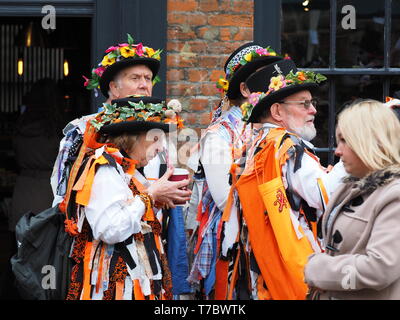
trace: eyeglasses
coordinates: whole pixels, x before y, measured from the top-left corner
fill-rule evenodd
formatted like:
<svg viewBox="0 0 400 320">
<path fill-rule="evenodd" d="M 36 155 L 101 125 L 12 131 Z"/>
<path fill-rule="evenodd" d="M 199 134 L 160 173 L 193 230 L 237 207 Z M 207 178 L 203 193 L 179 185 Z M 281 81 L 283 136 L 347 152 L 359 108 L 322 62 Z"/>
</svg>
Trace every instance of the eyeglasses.
<svg viewBox="0 0 400 320">
<path fill-rule="evenodd" d="M 317 99 L 310 99 L 312 100 L 296 101 L 280 101 L 277 103 L 288 104 L 302 104 L 307 111 L 311 106 L 312 105 L 316 108 L 318 102 Z"/>
</svg>

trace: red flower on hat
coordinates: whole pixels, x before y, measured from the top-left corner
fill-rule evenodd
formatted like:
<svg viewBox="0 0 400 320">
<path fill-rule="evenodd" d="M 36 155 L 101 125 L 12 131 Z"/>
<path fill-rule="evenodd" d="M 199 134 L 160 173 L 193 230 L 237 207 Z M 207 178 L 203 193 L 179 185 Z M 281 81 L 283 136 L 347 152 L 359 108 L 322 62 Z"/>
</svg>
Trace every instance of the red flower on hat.
<svg viewBox="0 0 400 320">
<path fill-rule="evenodd" d="M 101 77 L 105 69 L 105 67 L 103 66 L 100 67 L 94 70 L 95 73 L 100 77 Z"/>
<path fill-rule="evenodd" d="M 83 77 L 85 80 L 84 86 L 87 87 L 89 83 L 89 79 L 87 77 L 83 76 Z"/>
<path fill-rule="evenodd" d="M 136 45 L 136 52 L 138 56 L 142 56 L 143 54 L 143 47 L 142 43 L 140 43 Z"/>
<path fill-rule="evenodd" d="M 114 51 L 119 48 L 115 46 L 112 46 L 108 48 L 105 52 L 106 53 L 110 53 L 108 52 Z"/>
<path fill-rule="evenodd" d="M 261 56 L 268 56 L 269 54 L 268 50 L 264 48 L 258 48 L 260 49 L 256 49 L 256 53 Z"/>
</svg>

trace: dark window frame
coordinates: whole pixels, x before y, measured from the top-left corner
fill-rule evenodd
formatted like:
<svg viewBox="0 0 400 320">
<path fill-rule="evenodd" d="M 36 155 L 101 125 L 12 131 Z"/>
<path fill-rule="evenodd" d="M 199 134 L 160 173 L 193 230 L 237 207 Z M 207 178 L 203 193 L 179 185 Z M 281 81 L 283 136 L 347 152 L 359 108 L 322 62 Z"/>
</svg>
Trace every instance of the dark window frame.
<svg viewBox="0 0 400 320">
<path fill-rule="evenodd" d="M 330 0 L 330 45 L 329 68 L 304 68 L 310 70 L 324 74 L 324 75 L 333 76 L 328 78 L 329 89 L 328 136 L 328 146 L 324 148 L 316 148 L 316 152 L 328 153 L 328 163 L 332 165 L 334 161 L 335 139 L 336 103 L 336 91 L 335 76 L 352 75 L 378 75 L 383 77 L 383 93 L 382 100 L 389 95 L 390 85 L 390 77 L 400 74 L 400 68 L 391 68 L 390 65 L 391 23 L 392 17 L 392 0 L 384 0 L 384 10 L 385 14 L 384 31 L 384 64 L 382 68 L 359 68 L 355 69 L 349 68 L 340 68 L 336 67 L 336 42 L 337 20 L 337 0 Z M 254 0 L 254 40 L 257 42 L 270 45 L 280 53 L 281 48 L 282 0 L 276 0 L 267 1 L 263 0 Z"/>
</svg>

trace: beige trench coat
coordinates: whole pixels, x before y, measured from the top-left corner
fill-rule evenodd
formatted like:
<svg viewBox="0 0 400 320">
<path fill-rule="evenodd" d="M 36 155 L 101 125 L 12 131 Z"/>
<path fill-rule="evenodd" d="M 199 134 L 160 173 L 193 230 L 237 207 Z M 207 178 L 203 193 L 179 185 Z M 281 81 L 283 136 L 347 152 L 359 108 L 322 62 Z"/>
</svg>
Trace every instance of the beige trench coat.
<svg viewBox="0 0 400 320">
<path fill-rule="evenodd" d="M 322 222 L 322 228 L 324 244 L 328 247 L 325 252 L 311 255 L 305 267 L 305 281 L 311 289 L 312 298 L 317 299 L 400 299 L 400 166 L 392 166 L 382 170 L 377 171 L 359 180 L 352 178 L 347 178 L 334 194 L 324 214 Z M 317 290 L 311 288 L 320 288 Z"/>
</svg>

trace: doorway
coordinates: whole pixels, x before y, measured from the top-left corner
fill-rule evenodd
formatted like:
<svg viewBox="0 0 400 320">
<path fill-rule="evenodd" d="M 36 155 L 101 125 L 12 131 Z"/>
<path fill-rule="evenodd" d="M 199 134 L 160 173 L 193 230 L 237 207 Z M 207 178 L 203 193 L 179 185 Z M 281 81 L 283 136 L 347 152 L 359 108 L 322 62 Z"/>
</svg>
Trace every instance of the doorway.
<svg viewBox="0 0 400 320">
<path fill-rule="evenodd" d="M 62 129 L 69 121 L 82 115 L 91 113 L 91 101 L 90 92 L 84 88 L 82 75 L 90 74 L 91 66 L 91 51 L 92 17 L 57 17 L 56 29 L 44 30 L 41 26 L 41 19 L 34 17 L 2 17 L 0 21 L 0 244 L 0 273 L 5 272 L 10 256 L 16 251 L 13 228 L 10 224 L 11 216 L 15 214 L 16 207 L 27 208 L 45 209 L 51 206 L 50 200 L 43 201 L 43 199 L 52 199 L 51 189 L 47 188 L 41 190 L 40 184 L 27 186 L 39 196 L 38 203 L 29 203 L 30 199 L 22 197 L 16 202 L 12 200 L 18 179 L 27 174 L 39 179 L 50 179 L 51 170 L 58 150 L 58 142 L 62 137 Z M 31 141 L 37 141 L 32 136 L 49 133 L 49 127 L 54 126 L 55 130 L 53 136 L 53 146 L 46 142 L 33 146 Z M 53 100 L 52 108 L 44 109 L 45 101 L 51 96 Z M 37 156 L 28 151 L 30 147 L 35 151 L 42 146 L 44 150 Z M 32 126 L 35 120 L 42 121 L 42 125 Z M 24 136 L 28 136 L 24 145 L 22 141 Z"/>
</svg>

